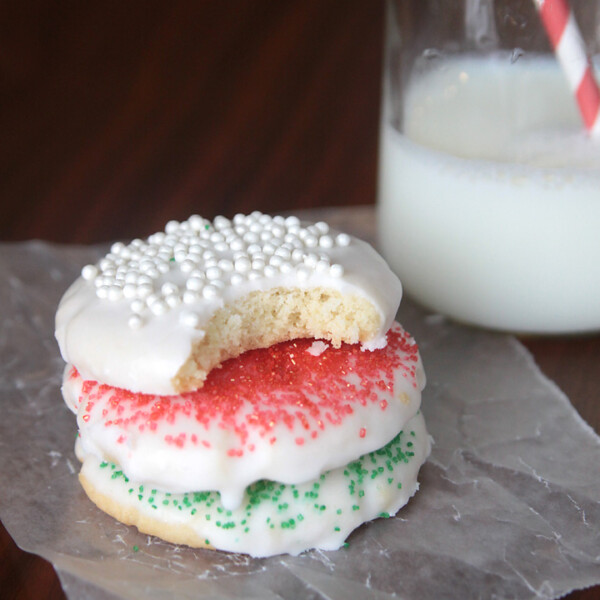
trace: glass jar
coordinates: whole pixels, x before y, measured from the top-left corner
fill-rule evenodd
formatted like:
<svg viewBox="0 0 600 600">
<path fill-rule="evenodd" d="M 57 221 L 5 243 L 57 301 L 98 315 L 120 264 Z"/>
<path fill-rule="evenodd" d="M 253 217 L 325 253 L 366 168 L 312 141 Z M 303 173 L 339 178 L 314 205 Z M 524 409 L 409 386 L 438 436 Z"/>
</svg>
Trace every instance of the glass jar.
<svg viewBox="0 0 600 600">
<path fill-rule="evenodd" d="M 453 0 L 388 0 L 378 182 L 378 230 L 381 250 L 402 281 L 406 293 L 427 308 L 466 323 L 506 331 L 536 333 L 600 331 L 600 141 L 585 133 L 576 102 L 550 46 L 533 1 Z M 600 1 L 572 3 L 590 54 L 597 54 L 600 31 Z"/>
</svg>

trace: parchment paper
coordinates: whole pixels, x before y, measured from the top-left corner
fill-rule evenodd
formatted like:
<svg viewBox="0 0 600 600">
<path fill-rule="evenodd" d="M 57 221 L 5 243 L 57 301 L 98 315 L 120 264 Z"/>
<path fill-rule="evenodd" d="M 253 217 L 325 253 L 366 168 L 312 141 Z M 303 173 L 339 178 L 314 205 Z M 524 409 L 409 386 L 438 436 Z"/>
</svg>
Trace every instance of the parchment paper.
<svg viewBox="0 0 600 600">
<path fill-rule="evenodd" d="M 57 301 L 83 265 L 98 258 L 105 248 L 60 247 L 37 242 L 0 245 L 0 307 L 2 314 L 0 341 L 0 518 L 19 546 L 42 555 L 55 565 L 69 599 L 146 598 L 303 598 L 326 599 L 551 598 L 600 582 L 600 440 L 581 419 L 558 388 L 541 374 L 528 353 L 513 337 L 480 332 L 449 323 L 404 301 L 399 319 L 419 341 L 428 379 L 422 408 L 435 443 L 431 458 L 420 473 L 421 490 L 396 518 L 376 521 L 357 530 L 349 539 L 349 547 L 336 552 L 309 552 L 297 557 L 261 559 L 176 546 L 145 536 L 101 513 L 86 498 L 77 481 L 78 463 L 73 452 L 76 423 L 60 397 L 59 387 L 63 366 L 52 334 Z"/>
</svg>

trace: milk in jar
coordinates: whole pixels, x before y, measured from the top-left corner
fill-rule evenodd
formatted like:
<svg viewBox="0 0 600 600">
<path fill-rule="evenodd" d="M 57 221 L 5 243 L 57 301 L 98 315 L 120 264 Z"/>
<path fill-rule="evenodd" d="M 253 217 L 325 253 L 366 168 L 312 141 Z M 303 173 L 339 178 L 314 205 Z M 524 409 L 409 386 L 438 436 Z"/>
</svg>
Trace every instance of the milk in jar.
<svg viewBox="0 0 600 600">
<path fill-rule="evenodd" d="M 380 144 L 378 195 L 379 242 L 383 253 L 402 280 L 406 293 L 428 308 L 467 323 L 503 330 L 537 333 L 562 333 L 600 330 L 600 141 L 585 134 L 575 103 L 559 67 L 552 55 L 517 55 L 513 53 L 488 56 L 463 55 L 441 58 L 442 64 L 411 77 L 404 88 L 400 119 L 388 86 L 384 90 Z"/>
</svg>

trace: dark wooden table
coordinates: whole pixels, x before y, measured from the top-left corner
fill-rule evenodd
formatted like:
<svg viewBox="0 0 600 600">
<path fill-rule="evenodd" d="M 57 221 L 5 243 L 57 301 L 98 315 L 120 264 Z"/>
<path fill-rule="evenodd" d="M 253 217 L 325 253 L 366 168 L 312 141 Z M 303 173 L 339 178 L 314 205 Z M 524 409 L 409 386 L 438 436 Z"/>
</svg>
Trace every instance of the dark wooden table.
<svg viewBox="0 0 600 600">
<path fill-rule="evenodd" d="M 127 1 L 63 2 L 31 1 L 0 4 L 0 241 L 36 238 L 69 243 L 89 243 L 151 234 L 171 218 L 182 219 L 195 212 L 208 217 L 257 209 L 266 212 L 325 206 L 374 204 L 375 193 L 383 6 L 379 1 L 324 0 Z M 578 338 L 523 340 L 544 372 L 564 390 L 584 419 L 600 432 L 600 336 Z M 51 565 L 18 549 L 0 525 L 0 597 L 4 599 L 56 599 L 64 597 Z M 600 598 L 600 586 L 567 596 L 570 600 Z"/>
</svg>

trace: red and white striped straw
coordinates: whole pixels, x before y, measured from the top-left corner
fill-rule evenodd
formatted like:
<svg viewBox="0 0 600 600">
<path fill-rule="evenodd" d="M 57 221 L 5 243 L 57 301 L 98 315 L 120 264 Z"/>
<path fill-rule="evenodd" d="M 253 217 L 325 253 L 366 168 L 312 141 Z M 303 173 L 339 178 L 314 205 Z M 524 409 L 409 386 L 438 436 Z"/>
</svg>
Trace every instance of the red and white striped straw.
<svg viewBox="0 0 600 600">
<path fill-rule="evenodd" d="M 594 76 L 590 60 L 586 54 L 582 37 L 567 0 L 535 0 L 539 12 L 552 46 L 573 91 L 586 129 L 595 134 L 600 135 L 600 91 Z"/>
</svg>

